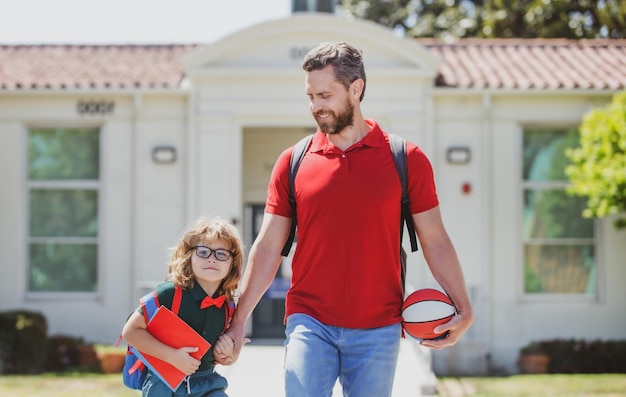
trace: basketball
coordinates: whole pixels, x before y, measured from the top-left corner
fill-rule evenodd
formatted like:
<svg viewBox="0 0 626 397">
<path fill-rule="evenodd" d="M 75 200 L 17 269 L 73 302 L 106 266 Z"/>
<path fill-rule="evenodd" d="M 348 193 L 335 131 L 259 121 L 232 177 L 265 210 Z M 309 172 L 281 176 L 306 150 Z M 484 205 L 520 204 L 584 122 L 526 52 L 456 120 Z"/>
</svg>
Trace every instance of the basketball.
<svg viewBox="0 0 626 397">
<path fill-rule="evenodd" d="M 402 308 L 402 326 L 406 333 L 416 338 L 424 340 L 432 340 L 444 336 L 445 333 L 437 333 L 433 332 L 434 327 L 447 322 L 455 315 L 456 310 L 450 298 L 444 293 L 438 290 L 432 289 L 420 289 L 410 294 L 404 301 Z"/>
</svg>

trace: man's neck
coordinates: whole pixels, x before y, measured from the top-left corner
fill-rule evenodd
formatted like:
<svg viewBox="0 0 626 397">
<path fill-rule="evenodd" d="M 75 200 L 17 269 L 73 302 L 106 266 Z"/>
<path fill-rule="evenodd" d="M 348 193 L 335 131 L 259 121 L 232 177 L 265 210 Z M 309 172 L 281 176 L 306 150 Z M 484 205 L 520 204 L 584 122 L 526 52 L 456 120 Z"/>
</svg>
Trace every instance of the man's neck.
<svg viewBox="0 0 626 397">
<path fill-rule="evenodd" d="M 353 125 L 346 128 L 339 133 L 333 134 L 326 134 L 329 141 L 335 146 L 344 151 L 364 138 L 368 134 L 370 127 L 363 118 L 355 118 Z"/>
</svg>

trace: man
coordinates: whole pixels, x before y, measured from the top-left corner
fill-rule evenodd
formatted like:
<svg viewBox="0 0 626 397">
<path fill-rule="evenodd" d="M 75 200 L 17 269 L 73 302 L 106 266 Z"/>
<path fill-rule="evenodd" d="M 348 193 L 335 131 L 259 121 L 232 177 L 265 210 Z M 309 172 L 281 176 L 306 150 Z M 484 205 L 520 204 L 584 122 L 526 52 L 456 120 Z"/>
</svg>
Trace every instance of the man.
<svg viewBox="0 0 626 397">
<path fill-rule="evenodd" d="M 335 382 L 338 378 L 347 397 L 382 397 L 391 395 L 401 336 L 401 308 L 403 296 L 400 272 L 400 205 L 401 187 L 387 137 L 374 120 L 365 120 L 359 107 L 367 84 L 361 52 L 345 43 L 322 43 L 306 55 L 303 63 L 306 93 L 309 98 L 310 110 L 319 127 L 301 164 L 295 181 L 298 227 L 298 242 L 292 265 L 292 284 L 286 297 L 285 386 L 287 397 L 330 396 Z M 446 339 L 422 342 L 424 346 L 438 349 L 455 344 L 472 323 L 473 315 L 459 261 L 441 219 L 430 162 L 419 148 L 407 142 L 407 158 L 412 216 L 425 258 L 436 280 L 455 303 L 458 313 L 451 321 L 438 327 L 437 332 L 449 331 Z M 245 322 L 273 279 L 281 260 L 280 254 L 291 225 L 291 209 L 288 201 L 290 148 L 280 155 L 272 173 L 261 231 L 252 247 L 242 283 L 239 303 L 228 333 L 235 342 L 235 352 L 239 351 L 243 343 Z"/>
</svg>

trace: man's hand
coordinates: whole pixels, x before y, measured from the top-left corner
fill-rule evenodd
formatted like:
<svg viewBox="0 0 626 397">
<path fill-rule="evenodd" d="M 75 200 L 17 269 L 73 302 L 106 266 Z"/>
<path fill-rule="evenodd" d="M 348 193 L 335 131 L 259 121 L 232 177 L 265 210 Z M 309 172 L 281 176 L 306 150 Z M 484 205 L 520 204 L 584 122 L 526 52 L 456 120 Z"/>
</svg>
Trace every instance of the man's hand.
<svg viewBox="0 0 626 397">
<path fill-rule="evenodd" d="M 240 324 L 235 321 L 233 321 L 228 329 L 225 334 L 226 335 L 231 338 L 234 343 L 233 349 L 234 355 L 238 357 L 238 356 L 241 351 L 242 347 L 246 344 L 250 342 L 250 338 L 245 338 L 245 324 Z"/>
<path fill-rule="evenodd" d="M 226 333 L 221 335 L 216 344 L 214 351 L 214 357 L 217 363 L 224 365 L 231 365 L 236 362 L 243 346 L 251 341 L 250 339 L 244 337 L 244 331 L 243 326 L 240 334 L 235 330 L 233 328 L 233 323 Z M 241 336 L 237 340 L 237 334 Z M 236 344 L 238 340 L 239 344 Z"/>
<path fill-rule="evenodd" d="M 420 345 L 438 350 L 447 347 L 455 345 L 462 336 L 470 327 L 473 322 L 473 313 L 466 314 L 462 313 L 458 313 L 448 322 L 435 327 L 434 332 L 437 333 L 443 333 L 448 331 L 448 335 L 446 337 L 439 340 L 423 340 Z"/>
<path fill-rule="evenodd" d="M 217 363 L 224 365 L 231 365 L 235 361 L 234 348 L 234 341 L 229 337 L 224 334 L 222 334 L 217 341 L 215 345 L 214 352 L 214 358 Z"/>
</svg>

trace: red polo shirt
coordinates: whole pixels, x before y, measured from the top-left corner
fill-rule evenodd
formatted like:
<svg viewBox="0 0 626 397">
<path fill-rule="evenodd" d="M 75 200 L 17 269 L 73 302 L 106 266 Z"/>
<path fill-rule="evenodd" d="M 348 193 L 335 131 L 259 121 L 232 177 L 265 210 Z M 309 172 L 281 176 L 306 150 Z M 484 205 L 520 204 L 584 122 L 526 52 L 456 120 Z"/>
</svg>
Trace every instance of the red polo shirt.
<svg viewBox="0 0 626 397">
<path fill-rule="evenodd" d="M 390 325 L 401 321 L 402 288 L 400 278 L 400 206 L 401 188 L 387 136 L 374 121 L 366 120 L 372 128 L 364 139 L 343 151 L 329 142 L 325 134 L 318 131 L 314 137 L 308 153 L 304 157 L 295 180 L 295 192 L 298 222 L 297 243 L 292 265 L 292 282 L 286 298 L 286 316 L 295 313 L 308 314 L 328 325 L 350 328 L 372 328 Z M 431 164 L 422 151 L 415 145 L 407 142 L 407 156 L 411 213 L 418 213 L 436 207 L 438 203 Z M 274 168 L 269 186 L 265 211 L 277 215 L 292 217 L 288 199 L 288 170 L 292 147 L 280 154 Z"/>
</svg>

